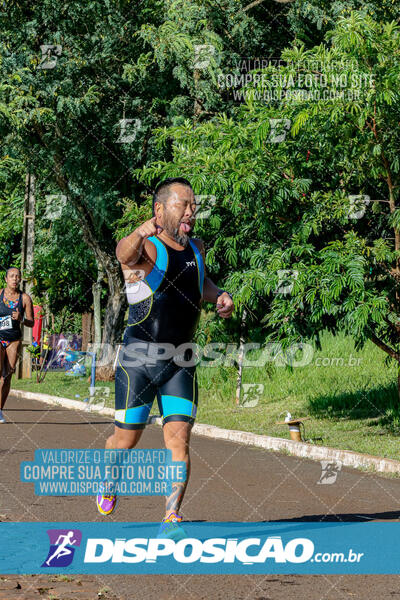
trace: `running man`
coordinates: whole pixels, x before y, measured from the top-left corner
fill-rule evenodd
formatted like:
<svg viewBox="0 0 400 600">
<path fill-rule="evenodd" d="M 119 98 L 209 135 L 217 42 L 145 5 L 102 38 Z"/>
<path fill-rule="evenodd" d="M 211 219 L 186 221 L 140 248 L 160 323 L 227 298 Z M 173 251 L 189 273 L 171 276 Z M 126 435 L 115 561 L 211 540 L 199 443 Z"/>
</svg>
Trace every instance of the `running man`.
<svg viewBox="0 0 400 600">
<path fill-rule="evenodd" d="M 22 334 L 20 324 L 22 321 L 26 327 L 34 327 L 34 321 L 33 304 L 29 295 L 20 291 L 19 287 L 21 280 L 21 274 L 19 269 L 15 267 L 11 267 L 6 272 L 6 287 L 0 291 L 0 373 L 3 375 L 0 379 L 1 398 L 0 413 L 0 423 L 5 423 L 6 421 L 2 411 L 5 405 L 10 390 L 12 374 L 15 372 L 15 368 L 21 345 Z"/>
<path fill-rule="evenodd" d="M 67 535 L 60 534 L 56 542 L 57 547 L 55 551 L 51 557 L 46 561 L 46 565 L 50 566 L 50 561 L 51 563 L 55 557 L 60 558 L 67 555 L 71 555 L 72 550 L 66 546 L 70 545 L 72 546 L 78 541 L 73 539 L 73 535 L 74 535 L 73 531 L 69 531 Z"/>
<path fill-rule="evenodd" d="M 198 398 L 197 378 L 190 349 L 180 350 L 171 358 L 159 358 L 165 349 L 177 349 L 180 345 L 192 342 L 199 320 L 202 301 L 216 303 L 219 317 L 230 318 L 234 307 L 231 295 L 215 285 L 205 273 L 205 254 L 203 241 L 190 237 L 195 221 L 195 198 L 190 182 L 183 178 L 169 178 L 157 185 L 154 196 L 154 217 L 141 225 L 117 244 L 116 254 L 124 274 L 129 306 L 128 324 L 118 356 L 115 383 L 115 431 L 106 441 L 106 449 L 133 449 L 140 440 L 156 394 L 162 420 L 165 448 L 172 450 L 172 461 L 185 461 L 187 470 L 186 482 L 173 483 L 171 495 L 166 498 L 166 511 L 161 527 L 179 523 L 182 519 L 179 511 L 187 485 L 190 472 L 189 441 L 196 414 Z M 110 515 L 116 506 L 117 496 L 99 492 L 96 500 L 99 512 L 104 515 Z M 133 358 L 137 347 L 143 348 L 146 355 L 143 364 Z"/>
</svg>

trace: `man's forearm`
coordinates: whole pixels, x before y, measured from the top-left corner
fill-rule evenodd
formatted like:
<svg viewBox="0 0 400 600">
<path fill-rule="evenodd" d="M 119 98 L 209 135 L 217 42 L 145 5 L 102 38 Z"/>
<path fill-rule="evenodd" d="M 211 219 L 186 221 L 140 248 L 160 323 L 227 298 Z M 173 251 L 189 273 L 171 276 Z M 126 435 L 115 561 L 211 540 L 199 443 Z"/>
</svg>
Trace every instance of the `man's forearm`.
<svg viewBox="0 0 400 600">
<path fill-rule="evenodd" d="M 203 301 L 206 302 L 210 302 L 215 304 L 220 291 L 219 287 L 215 285 L 209 277 L 206 277 L 204 281 L 203 290 Z"/>
<path fill-rule="evenodd" d="M 118 244 L 116 250 L 116 256 L 118 260 L 121 264 L 133 265 L 139 261 L 141 255 L 143 243 L 144 241 L 143 237 L 135 231 L 128 236 L 122 239 Z"/>
</svg>

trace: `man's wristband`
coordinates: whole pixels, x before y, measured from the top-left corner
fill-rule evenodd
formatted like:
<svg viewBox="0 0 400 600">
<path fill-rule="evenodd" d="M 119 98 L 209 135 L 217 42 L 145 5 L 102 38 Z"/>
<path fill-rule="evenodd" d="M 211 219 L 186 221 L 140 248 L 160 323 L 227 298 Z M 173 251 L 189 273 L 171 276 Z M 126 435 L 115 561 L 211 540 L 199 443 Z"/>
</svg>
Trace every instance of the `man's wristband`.
<svg viewBox="0 0 400 600">
<path fill-rule="evenodd" d="M 227 293 L 233 301 L 233 299 L 232 294 L 225 290 L 218 289 L 216 300 L 217 301 L 219 296 L 223 294 L 223 293 Z"/>
</svg>

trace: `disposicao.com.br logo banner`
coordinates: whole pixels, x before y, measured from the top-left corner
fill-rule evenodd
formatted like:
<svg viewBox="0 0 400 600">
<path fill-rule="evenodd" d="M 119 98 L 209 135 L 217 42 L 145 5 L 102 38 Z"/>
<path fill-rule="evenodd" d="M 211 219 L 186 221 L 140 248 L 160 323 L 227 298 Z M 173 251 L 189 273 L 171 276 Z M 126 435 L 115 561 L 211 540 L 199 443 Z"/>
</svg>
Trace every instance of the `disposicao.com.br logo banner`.
<svg viewBox="0 0 400 600">
<path fill-rule="evenodd" d="M 228 523 L 224 522 L 204 523 L 185 522 L 167 535 L 160 533 L 159 524 L 149 523 L 2 523 L 0 527 L 0 545 L 8 551 L 0 554 L 0 573 L 5 574 L 19 573 L 30 574 L 49 573 L 102 574 L 163 574 L 167 573 L 224 574 L 400 574 L 400 552 L 396 542 L 400 534 L 400 523 L 329 523 L 311 522 Z"/>
</svg>

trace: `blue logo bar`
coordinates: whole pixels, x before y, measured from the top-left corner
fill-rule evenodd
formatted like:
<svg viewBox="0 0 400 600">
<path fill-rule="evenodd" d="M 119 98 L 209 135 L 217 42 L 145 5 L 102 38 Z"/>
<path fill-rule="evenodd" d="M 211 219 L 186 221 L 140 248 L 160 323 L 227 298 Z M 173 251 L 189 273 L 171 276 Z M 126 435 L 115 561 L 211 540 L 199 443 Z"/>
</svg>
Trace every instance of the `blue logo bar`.
<svg viewBox="0 0 400 600">
<path fill-rule="evenodd" d="M 42 573 L 101 574 L 180 574 L 184 573 L 203 574 L 400 574 L 400 552 L 396 541 L 400 534 L 400 523 L 373 523 L 267 522 L 229 523 L 225 522 L 176 524 L 161 533 L 160 524 L 115 522 L 109 523 L 88 522 L 78 523 L 18 523 L 1 523 L 0 532 L 0 545 L 8 551 L 0 555 L 0 573 L 5 574 L 38 574 Z"/>
</svg>

